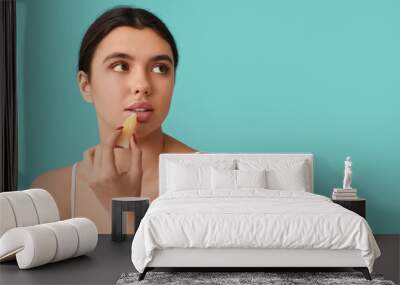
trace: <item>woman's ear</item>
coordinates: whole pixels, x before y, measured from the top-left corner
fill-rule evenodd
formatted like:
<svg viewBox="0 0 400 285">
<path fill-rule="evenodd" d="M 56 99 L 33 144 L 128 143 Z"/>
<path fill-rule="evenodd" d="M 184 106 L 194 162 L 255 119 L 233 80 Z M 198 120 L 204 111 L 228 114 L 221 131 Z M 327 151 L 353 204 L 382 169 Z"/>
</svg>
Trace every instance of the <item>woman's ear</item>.
<svg viewBox="0 0 400 285">
<path fill-rule="evenodd" d="M 91 92 L 91 88 L 88 75 L 83 71 L 79 71 L 77 74 L 77 79 L 79 87 L 81 94 L 85 101 L 89 103 L 93 103 L 93 100 Z"/>
</svg>

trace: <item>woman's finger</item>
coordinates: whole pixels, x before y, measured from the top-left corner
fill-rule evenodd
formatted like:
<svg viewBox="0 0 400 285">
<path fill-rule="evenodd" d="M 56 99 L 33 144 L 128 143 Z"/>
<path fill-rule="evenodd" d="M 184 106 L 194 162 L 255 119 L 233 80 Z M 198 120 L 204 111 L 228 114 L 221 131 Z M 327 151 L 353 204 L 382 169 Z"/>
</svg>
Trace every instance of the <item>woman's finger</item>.
<svg viewBox="0 0 400 285">
<path fill-rule="evenodd" d="M 93 172 L 96 176 L 98 174 L 101 168 L 101 159 L 102 155 L 100 145 L 96 145 L 95 147 L 93 157 L 94 155 L 93 164 Z"/>
<path fill-rule="evenodd" d="M 103 171 L 104 171 L 109 175 L 114 175 L 118 174 L 115 162 L 115 158 L 114 149 L 116 146 L 116 142 L 121 133 L 122 129 L 120 126 L 118 129 L 114 130 L 111 134 L 102 145 L 101 148 L 102 153 L 101 164 Z"/>
<path fill-rule="evenodd" d="M 138 171 L 137 173 L 141 173 L 142 169 L 142 150 L 137 146 L 134 135 L 132 135 L 132 137 L 130 139 L 131 159 L 130 172 L 132 173 L 131 169 L 134 169 Z"/>
<path fill-rule="evenodd" d="M 95 148 L 93 146 L 85 151 L 83 156 L 84 160 L 84 164 L 86 164 L 87 168 L 91 171 L 93 167 L 94 159 Z"/>
</svg>

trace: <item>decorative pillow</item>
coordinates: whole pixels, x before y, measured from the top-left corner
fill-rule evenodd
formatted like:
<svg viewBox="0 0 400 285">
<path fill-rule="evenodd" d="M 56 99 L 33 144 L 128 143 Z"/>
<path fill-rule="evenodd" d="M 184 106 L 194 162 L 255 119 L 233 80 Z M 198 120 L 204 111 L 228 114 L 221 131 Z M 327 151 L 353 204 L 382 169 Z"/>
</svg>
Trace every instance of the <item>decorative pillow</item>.
<svg viewBox="0 0 400 285">
<path fill-rule="evenodd" d="M 259 169 L 255 170 L 236 170 L 237 182 L 237 188 L 267 188 L 267 180 L 266 171 L 265 169 L 257 170 Z"/>
<path fill-rule="evenodd" d="M 266 188 L 266 173 L 265 169 L 259 170 L 228 170 L 211 168 L 211 189 L 215 190 L 222 189 L 226 189 L 237 190 L 241 188 Z"/>
<path fill-rule="evenodd" d="M 194 162 L 186 161 L 180 161 L 168 162 L 167 167 L 167 191 L 181 191 L 191 189 L 204 189 L 211 190 L 211 168 L 220 169 L 229 169 L 234 170 L 236 162 L 233 160 L 228 161 L 198 161 Z"/>
<path fill-rule="evenodd" d="M 215 190 L 222 189 L 236 189 L 236 170 L 225 169 L 221 169 L 211 168 L 211 189 Z"/>
<path fill-rule="evenodd" d="M 267 183 L 267 189 L 282 190 L 305 191 L 310 188 L 309 175 L 309 168 L 306 160 L 288 160 L 254 159 L 240 159 L 238 162 L 238 170 L 251 170 L 260 169 L 258 170 L 266 169 Z"/>
</svg>

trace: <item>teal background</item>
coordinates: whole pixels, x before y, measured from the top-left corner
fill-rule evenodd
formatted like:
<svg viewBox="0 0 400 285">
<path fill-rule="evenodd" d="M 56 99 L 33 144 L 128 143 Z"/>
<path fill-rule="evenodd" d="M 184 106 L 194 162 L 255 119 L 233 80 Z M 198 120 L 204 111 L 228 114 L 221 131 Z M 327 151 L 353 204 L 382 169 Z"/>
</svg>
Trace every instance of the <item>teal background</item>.
<svg viewBox="0 0 400 285">
<path fill-rule="evenodd" d="M 27 188 L 36 176 L 49 170 L 69 165 L 81 159 L 83 151 L 99 142 L 94 109 L 82 99 L 75 79 L 79 45 L 85 31 L 93 20 L 106 9 L 118 4 L 129 4 L 148 9 L 164 20 L 176 39 L 181 57 L 171 109 L 163 128 L 166 132 L 194 148 L 208 152 L 305 152 L 315 154 L 315 192 L 329 196 L 333 187 L 340 187 L 343 179 L 343 161 L 348 154 L 353 158 L 353 186 L 359 189 L 359 195 L 367 199 L 367 217 L 375 234 L 400 234 L 400 166 L 400 93 L 400 1 L 342 0 L 332 1 L 310 0 L 260 1 L 166 0 L 150 1 L 91 1 L 17 0 L 17 44 L 19 131 L 19 189 Z"/>
</svg>

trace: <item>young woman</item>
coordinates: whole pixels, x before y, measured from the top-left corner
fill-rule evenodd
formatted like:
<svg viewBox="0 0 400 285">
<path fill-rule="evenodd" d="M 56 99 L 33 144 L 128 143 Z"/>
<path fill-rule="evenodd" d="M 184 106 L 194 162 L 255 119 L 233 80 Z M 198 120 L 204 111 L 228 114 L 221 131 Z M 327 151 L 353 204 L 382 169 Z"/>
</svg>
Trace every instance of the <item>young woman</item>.
<svg viewBox="0 0 400 285">
<path fill-rule="evenodd" d="M 55 199 L 59 208 L 61 219 L 79 216 L 87 217 L 96 223 L 99 233 L 111 233 L 111 198 L 121 196 L 138 196 L 149 197 L 151 201 L 158 196 L 158 159 L 160 153 L 193 153 L 195 150 L 170 136 L 164 133 L 161 126 L 169 111 L 174 86 L 176 69 L 178 62 L 178 53 L 174 39 L 169 30 L 161 20 L 146 10 L 127 7 L 117 7 L 102 14 L 88 29 L 81 43 L 77 78 L 81 94 L 85 100 L 94 106 L 97 116 L 100 140 L 99 144 L 85 151 L 82 160 L 70 166 L 50 171 L 41 175 L 32 183 L 31 187 L 43 188 L 49 191 Z M 131 138 L 129 148 L 118 148 L 116 142 L 120 134 L 123 122 L 133 112 L 137 113 L 137 126 L 134 134 Z"/>
</svg>

